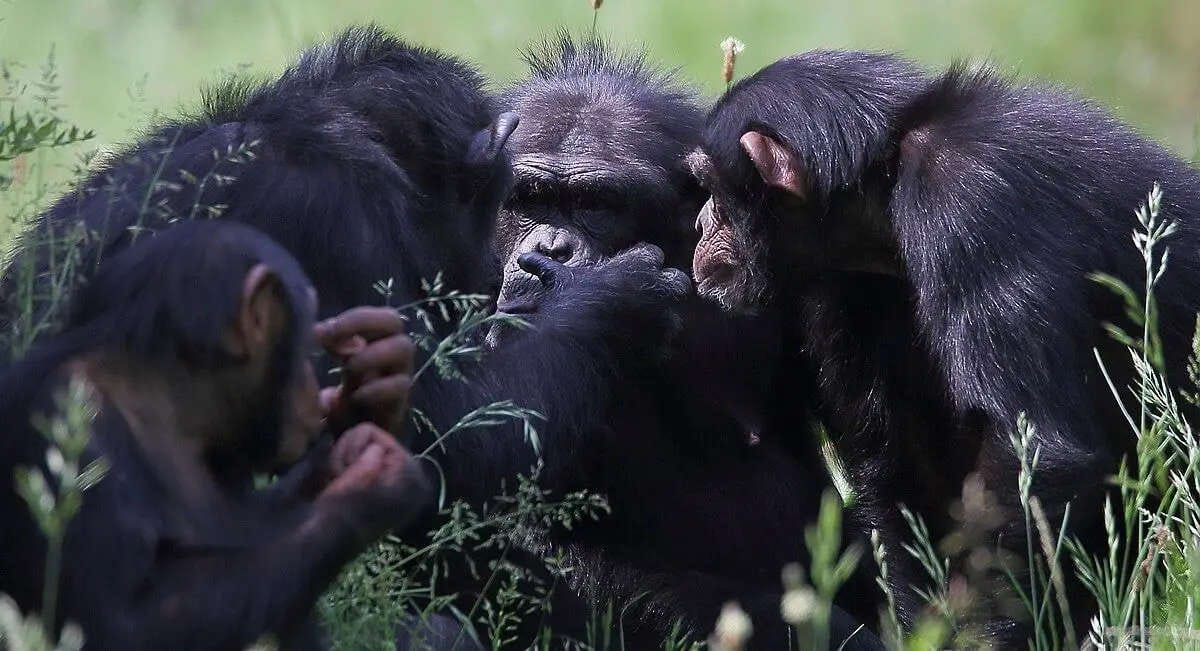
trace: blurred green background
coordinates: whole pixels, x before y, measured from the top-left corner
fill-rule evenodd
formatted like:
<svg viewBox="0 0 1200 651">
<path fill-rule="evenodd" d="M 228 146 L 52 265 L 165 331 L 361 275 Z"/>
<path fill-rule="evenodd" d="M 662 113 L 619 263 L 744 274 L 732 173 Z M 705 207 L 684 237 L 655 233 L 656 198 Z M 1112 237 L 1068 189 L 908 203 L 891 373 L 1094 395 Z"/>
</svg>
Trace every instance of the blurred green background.
<svg viewBox="0 0 1200 651">
<path fill-rule="evenodd" d="M 711 95 L 721 90 L 719 41 L 732 34 L 748 45 L 737 66 L 740 77 L 785 54 L 818 47 L 894 49 L 930 66 L 942 66 L 956 58 L 988 58 L 1017 73 L 1060 82 L 1113 108 L 1120 116 L 1187 157 L 1196 153 L 1195 127 L 1200 106 L 1200 0 L 1072 0 L 987 2 L 971 0 L 936 0 L 896 2 L 781 0 L 606 0 L 598 16 L 599 30 L 618 44 L 644 45 L 654 58 L 681 71 Z M 350 24 L 373 20 L 413 40 L 469 58 L 501 84 L 522 72 L 517 50 L 539 36 L 563 27 L 578 31 L 590 29 L 593 14 L 588 0 L 0 0 L 0 60 L 19 61 L 33 77 L 52 48 L 60 74 L 62 114 L 98 134 L 94 146 L 124 141 L 152 110 L 170 111 L 195 104 L 198 86 L 225 71 L 243 69 L 266 74 L 281 70 L 298 48 Z"/>
</svg>

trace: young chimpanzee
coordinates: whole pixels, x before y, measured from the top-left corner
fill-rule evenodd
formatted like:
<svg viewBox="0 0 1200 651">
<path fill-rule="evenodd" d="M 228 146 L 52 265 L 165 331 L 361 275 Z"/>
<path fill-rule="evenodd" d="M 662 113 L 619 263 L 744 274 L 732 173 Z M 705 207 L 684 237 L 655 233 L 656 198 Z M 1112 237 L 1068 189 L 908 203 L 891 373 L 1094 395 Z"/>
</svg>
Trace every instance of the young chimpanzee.
<svg viewBox="0 0 1200 651">
<path fill-rule="evenodd" d="M 700 293 L 736 310 L 778 309 L 795 325 L 793 352 L 815 371 L 821 413 L 835 432 L 837 448 L 892 550 L 903 532 L 895 505 L 905 503 L 929 520 L 935 536 L 948 531 L 950 505 L 967 473 L 977 472 L 1001 501 L 1002 545 L 1025 541 L 1017 501 L 1017 459 L 1008 440 L 1022 411 L 1036 428 L 1035 444 L 1040 452 L 1033 490 L 1057 524 L 1068 501 L 1075 530 L 1085 536 L 1097 519 L 1104 483 L 1128 437 L 1090 350 L 1099 347 L 1111 369 L 1127 367 L 1127 356 L 1116 355 L 1100 324 L 1120 315 L 1111 294 L 1087 278 L 1093 271 L 1111 272 L 1135 287 L 1141 286 L 1142 260 L 1129 241 L 1135 211 L 1155 181 L 1163 185 L 1163 214 L 1179 224 L 1170 268 L 1157 293 L 1171 370 L 1178 371 L 1200 296 L 1196 219 L 1200 209 L 1200 176 L 1182 161 L 1088 103 L 1048 88 L 1015 84 L 992 72 L 956 66 L 934 79 L 890 54 L 818 51 L 783 59 L 735 85 L 712 110 L 692 166 L 713 197 L 696 219 L 702 234 L 693 262 Z M 914 616 L 910 571 L 894 573 L 906 622 Z"/>
<path fill-rule="evenodd" d="M 713 303 L 696 299 L 681 309 L 682 327 L 673 340 L 668 360 L 657 354 L 623 378 L 592 438 L 596 443 L 577 468 L 576 486 L 605 493 L 612 508 L 612 516 L 552 534 L 546 543 L 564 549 L 582 570 L 573 576 L 575 589 L 602 607 L 608 601 L 624 605 L 623 640 L 637 648 L 656 647 L 679 620 L 692 635 L 705 636 L 725 601 L 738 599 L 755 621 L 754 648 L 785 648 L 788 630 L 779 613 L 782 566 L 804 559 L 804 529 L 814 520 L 821 492 L 831 484 L 819 460 L 787 449 L 793 437 L 777 435 L 804 426 L 804 414 L 789 391 L 777 352 L 778 328 L 771 320 L 725 314 Z M 684 165 L 685 156 L 699 143 L 703 118 L 695 95 L 685 84 L 656 69 L 640 55 L 622 54 L 593 39 L 578 42 L 564 35 L 541 44 L 526 55 L 532 73 L 504 94 L 508 108 L 523 116 L 509 142 L 516 182 L 497 223 L 496 248 L 504 270 L 497 309 L 543 319 L 561 308 L 545 303 L 540 279 L 523 267 L 528 255 L 545 256 L 544 266 L 566 273 L 591 266 L 640 241 L 661 247 L 669 264 L 686 265 L 696 241 L 691 227 L 704 195 Z M 870 579 L 846 603 L 871 621 L 877 613 L 876 587 Z M 496 330 L 489 339 L 499 347 L 537 334 Z M 850 644 L 869 645 L 871 634 L 862 632 Z M 856 626 L 846 625 L 835 646 Z"/>
<path fill-rule="evenodd" d="M 47 550 L 37 527 L 12 488 L 14 467 L 42 465 L 48 457 L 41 429 L 62 410 L 69 385 L 94 413 L 83 463 L 102 456 L 111 469 L 83 495 L 82 508 L 68 525 L 61 561 L 58 618 L 80 623 L 90 648 L 244 648 L 265 635 L 274 635 L 284 648 L 311 648 L 323 645 L 311 613 L 316 598 L 353 556 L 388 529 L 404 527 L 433 497 L 419 467 L 387 431 L 403 413 L 412 361 L 411 347 L 392 311 L 375 308 L 354 310 L 313 328 L 316 297 L 306 276 L 289 253 L 252 228 L 234 223 L 188 222 L 163 230 L 104 262 L 76 297 L 65 327 L 0 376 L 0 420 L 6 428 L 0 446 L 0 501 L 5 523 L 0 539 L 0 588 L 27 610 L 40 610 Z M 308 352 L 317 341 L 346 358 L 344 383 L 319 394 Z M 326 419 L 337 422 L 355 406 L 379 415 L 379 422 L 356 422 L 334 443 L 311 447 Z M 303 459 L 271 489 L 253 490 L 253 473 L 271 471 Z"/>
</svg>

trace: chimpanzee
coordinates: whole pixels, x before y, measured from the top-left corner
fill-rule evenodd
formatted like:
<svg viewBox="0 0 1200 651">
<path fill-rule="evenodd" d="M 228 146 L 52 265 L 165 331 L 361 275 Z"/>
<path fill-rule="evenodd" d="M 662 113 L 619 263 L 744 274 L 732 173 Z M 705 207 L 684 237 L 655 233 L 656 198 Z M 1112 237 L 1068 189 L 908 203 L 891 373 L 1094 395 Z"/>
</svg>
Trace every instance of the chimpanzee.
<svg viewBox="0 0 1200 651">
<path fill-rule="evenodd" d="M 383 301 L 372 285 L 391 279 L 392 305 L 424 299 L 421 283 L 441 275 L 444 287 L 470 293 L 488 291 L 494 271 L 488 251 L 498 205 L 510 188 L 512 172 L 504 146 L 518 120 L 514 113 L 500 113 L 475 70 L 452 58 L 406 44 L 374 28 L 358 28 L 304 53 L 297 64 L 275 81 L 256 87 L 233 81 L 210 95 L 201 114 L 164 125 L 93 175 L 38 220 L 26 243 L 58 242 L 81 221 L 88 231 L 78 266 L 85 281 L 97 263 L 175 221 L 216 218 L 248 223 L 264 231 L 296 257 L 321 295 L 320 315 L 331 316 L 349 307 Z M 546 313 L 528 316 L 538 334 L 495 349 L 469 375 L 471 382 L 445 381 L 430 372 L 413 388 L 412 401 L 443 432 L 474 408 L 505 399 L 540 412 L 541 482 L 552 489 L 574 481 L 582 458 L 599 443 L 584 438 L 603 417 L 616 381 L 634 374 L 672 326 L 674 307 L 691 286 L 683 272 L 663 267 L 662 252 L 639 245 L 601 263 L 555 275 L 552 259 L 532 252 L 521 264 L 541 277 Z M 496 496 L 517 474 L 529 472 L 539 460 L 518 423 L 460 431 L 433 451 L 448 496 L 479 504 Z M 6 297 L 45 295 L 52 247 L 33 247 L 17 257 L 5 278 Z M 425 428 L 412 441 L 421 450 L 433 441 Z"/>
<path fill-rule="evenodd" d="M 966 474 L 978 471 L 1005 511 L 1002 545 L 1025 544 L 1017 493 L 1018 460 L 1008 439 L 1022 411 L 1034 426 L 1040 456 L 1033 489 L 1057 525 L 1069 500 L 1073 529 L 1084 536 L 1096 521 L 1104 483 L 1129 439 L 1090 350 L 1098 347 L 1112 370 L 1129 365 L 1100 327 L 1101 320 L 1120 321 L 1113 295 L 1087 278 L 1094 270 L 1113 273 L 1134 287 L 1142 286 L 1143 260 L 1129 241 L 1135 211 L 1155 181 L 1163 186 L 1163 214 L 1179 224 L 1169 271 L 1156 292 L 1170 370 L 1179 371 L 1200 295 L 1195 218 L 1200 211 L 1200 176 L 1179 159 L 1090 104 L 1048 87 L 1015 83 L 992 71 L 956 65 L 934 77 L 893 55 L 819 50 L 778 61 L 736 85 L 719 100 L 706 119 L 703 143 L 689 161 L 712 197 L 696 219 L 701 234 L 693 269 L 700 293 L 734 310 L 778 310 L 793 326 L 794 341 L 785 348 L 814 370 L 821 413 L 834 430 L 836 446 L 892 550 L 898 548 L 897 503 L 905 503 L 925 517 L 937 537 L 951 526 L 947 512 Z M 996 622 L 996 633 L 1016 644 L 1020 629 Z M 906 593 L 913 573 L 896 572 L 896 589 Z M 915 614 L 910 594 L 901 603 L 906 622 Z"/>
<path fill-rule="evenodd" d="M 678 619 L 697 635 L 709 631 L 724 600 L 739 599 L 754 619 L 756 648 L 785 648 L 788 633 L 779 613 L 782 566 L 804 558 L 803 529 L 814 520 L 819 496 L 830 483 L 819 457 L 786 448 L 797 436 L 778 436 L 806 426 L 778 354 L 776 326 L 769 320 L 726 315 L 709 302 L 696 300 L 686 305 L 668 358 L 625 377 L 600 424 L 594 449 L 580 459 L 576 484 L 608 495 L 612 516 L 553 534 L 545 544 L 565 547 L 575 564 L 585 568 L 574 587 L 595 602 L 629 604 L 621 630 L 634 648 L 657 646 Z M 504 270 L 497 310 L 546 318 L 560 308 L 544 303 L 539 277 L 523 268 L 528 255 L 542 255 L 561 274 L 588 267 L 641 240 L 661 246 L 669 264 L 686 265 L 695 242 L 692 225 L 703 194 L 683 163 L 686 155 L 699 143 L 702 115 L 694 92 L 637 56 L 618 53 L 597 39 L 577 42 L 564 34 L 527 52 L 530 75 L 505 93 L 506 107 L 522 116 L 509 142 L 515 174 L 514 190 L 501 211 L 495 245 Z M 877 590 L 865 579 L 847 600 L 867 622 L 876 619 Z M 496 329 L 488 339 L 498 346 L 533 335 Z M 873 635 L 864 631 L 851 642 L 869 648 Z M 839 621 L 847 634 L 855 628 L 845 616 Z"/>
<path fill-rule="evenodd" d="M 324 644 L 310 612 L 317 597 L 350 559 L 386 530 L 405 526 L 434 496 L 418 465 L 386 430 L 406 399 L 402 385 L 411 372 L 411 346 L 389 309 L 369 308 L 349 312 L 314 330 L 315 294 L 299 265 L 286 251 L 254 229 L 237 223 L 198 221 L 175 225 L 104 261 L 77 295 L 64 328 L 0 376 L 0 420 L 6 427 L 0 450 L 0 500 L 6 525 L 0 539 L 0 591 L 10 593 L 23 608 L 40 610 L 47 548 L 33 520 L 13 489 L 14 466 L 51 466 L 42 428 L 62 410 L 67 389 L 92 412 L 83 464 L 102 456 L 109 466 L 108 474 L 84 493 L 81 509 L 68 525 L 61 557 L 58 618 L 80 623 L 90 648 L 244 648 L 265 635 L 274 635 L 284 648 L 315 648 Z M 345 383 L 320 397 L 308 351 L 318 341 L 347 357 Z M 327 418 L 357 400 L 383 416 L 383 421 L 355 423 L 334 443 L 309 448 Z M 303 460 L 272 488 L 254 491 L 254 473 L 269 471 Z"/>
</svg>

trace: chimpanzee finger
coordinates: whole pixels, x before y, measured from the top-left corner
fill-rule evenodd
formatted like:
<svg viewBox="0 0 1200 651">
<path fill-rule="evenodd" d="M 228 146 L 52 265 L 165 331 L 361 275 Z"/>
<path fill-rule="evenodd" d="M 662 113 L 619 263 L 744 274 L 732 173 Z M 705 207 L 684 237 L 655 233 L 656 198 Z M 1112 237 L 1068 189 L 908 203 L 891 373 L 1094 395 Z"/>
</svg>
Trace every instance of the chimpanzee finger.
<svg viewBox="0 0 1200 651">
<path fill-rule="evenodd" d="M 380 475 L 384 470 L 384 460 L 385 452 L 383 448 L 376 444 L 372 444 L 357 458 L 353 464 L 340 474 L 322 491 L 322 495 L 337 495 L 364 489 L 374 486 L 378 481 Z"/>
<path fill-rule="evenodd" d="M 369 341 L 405 332 L 404 319 L 393 309 L 384 307 L 364 306 L 351 309 L 314 325 L 314 333 L 320 343 L 325 346 L 334 346 L 346 339 L 355 336 L 360 336 Z"/>
<path fill-rule="evenodd" d="M 320 408 L 327 419 L 336 411 L 340 408 L 342 400 L 342 390 L 339 385 L 338 387 L 327 387 L 320 390 L 318 396 Z"/>
<path fill-rule="evenodd" d="M 404 467 L 413 461 L 412 456 L 407 449 L 391 436 L 381 437 L 380 445 L 384 448 L 384 467 L 379 478 L 379 483 L 384 486 L 392 487 L 399 486 L 404 478 Z"/>
<path fill-rule="evenodd" d="M 411 373 L 415 346 L 407 336 L 396 335 L 372 342 L 365 348 L 348 359 L 344 366 L 344 372 L 349 376 L 365 382 L 368 372 L 374 371 L 378 375 L 402 374 Z"/>
<path fill-rule="evenodd" d="M 372 441 L 372 428 L 359 425 L 345 432 L 337 442 L 331 456 L 332 467 L 335 473 L 340 473 L 353 464 Z"/>
<path fill-rule="evenodd" d="M 621 258 L 627 258 L 632 257 L 644 262 L 655 268 L 661 268 L 665 261 L 665 255 L 662 249 L 656 245 L 644 243 L 640 243 L 614 257 L 614 260 Z"/>
<path fill-rule="evenodd" d="M 518 266 L 523 270 L 539 278 L 547 287 L 552 287 L 560 275 L 567 270 L 564 265 L 540 253 L 531 252 L 520 255 L 517 260 Z"/>
<path fill-rule="evenodd" d="M 367 346 L 367 339 L 358 335 L 353 335 L 342 339 L 334 341 L 324 346 L 328 353 L 345 358 L 358 353 Z"/>
<path fill-rule="evenodd" d="M 360 387 L 352 394 L 352 398 L 356 403 L 364 405 L 394 405 L 399 409 L 407 405 L 409 395 L 412 385 L 411 375 L 403 374 L 401 375 L 390 375 L 368 382 Z"/>
<path fill-rule="evenodd" d="M 395 487 L 401 485 L 405 478 L 405 468 L 411 460 L 411 455 L 402 447 L 398 445 L 394 448 L 386 451 L 379 480 L 380 484 L 387 487 Z"/>
<path fill-rule="evenodd" d="M 690 277 L 681 270 L 673 268 L 665 268 L 662 273 L 662 282 L 661 286 L 665 294 L 671 298 L 676 299 L 681 299 L 687 296 L 690 292 L 692 288 L 692 283 Z"/>
</svg>

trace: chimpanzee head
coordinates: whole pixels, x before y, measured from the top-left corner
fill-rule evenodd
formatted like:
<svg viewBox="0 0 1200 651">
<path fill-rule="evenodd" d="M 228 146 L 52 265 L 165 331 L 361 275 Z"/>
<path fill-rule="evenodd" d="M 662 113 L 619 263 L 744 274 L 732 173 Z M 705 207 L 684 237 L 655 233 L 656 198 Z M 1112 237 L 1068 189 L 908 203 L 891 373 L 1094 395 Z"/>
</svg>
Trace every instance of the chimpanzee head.
<svg viewBox="0 0 1200 651">
<path fill-rule="evenodd" d="M 525 54 L 532 74 L 505 94 L 508 105 L 522 116 L 510 143 L 515 177 L 513 192 L 503 206 L 497 227 L 496 248 L 503 264 L 504 277 L 497 303 L 501 311 L 521 312 L 536 309 L 538 280 L 520 268 L 517 261 L 524 253 L 540 253 L 569 266 L 593 263 L 640 242 L 654 243 L 665 251 L 667 266 L 684 266 L 694 241 L 689 226 L 702 200 L 700 189 L 683 165 L 684 156 L 697 144 L 702 116 L 692 91 L 646 63 L 643 56 L 615 54 L 600 40 L 577 42 L 562 34 Z"/>
<path fill-rule="evenodd" d="M 753 311 L 767 302 L 783 281 L 803 283 L 821 272 L 841 270 L 895 272 L 895 249 L 885 212 L 895 161 L 894 133 L 906 102 L 925 87 L 925 78 L 916 68 L 892 56 L 855 52 L 816 51 L 778 61 L 735 85 L 718 101 L 707 118 L 701 146 L 687 156 L 687 165 L 701 185 L 712 194 L 694 222 L 701 236 L 694 253 L 693 272 L 698 292 L 732 310 Z M 863 96 L 864 89 L 882 89 L 884 99 Z"/>
<path fill-rule="evenodd" d="M 265 125 L 267 145 L 286 148 L 285 159 L 316 168 L 314 148 L 334 158 L 324 199 L 304 195 L 301 214 L 326 211 L 319 219 L 349 225 L 335 240 L 366 260 L 382 254 L 390 259 L 369 266 L 384 270 L 399 264 L 410 268 L 403 276 L 412 283 L 443 273 L 449 287 L 473 291 L 486 287 L 491 276 L 489 248 L 499 206 L 511 189 L 512 168 L 505 146 L 519 122 L 516 112 L 501 112 L 481 73 L 457 58 L 405 42 L 374 26 L 351 28 L 328 42 L 311 48 L 274 83 L 259 88 L 233 118 L 256 120 Z M 326 249 L 299 256 L 318 282 L 325 280 L 320 263 L 307 258 L 329 254 Z"/>
<path fill-rule="evenodd" d="M 308 356 L 317 301 L 311 284 L 293 257 L 259 231 L 235 222 L 196 221 L 182 223 L 161 231 L 104 262 L 76 297 L 63 337 L 88 351 L 121 358 L 119 363 L 165 378 L 179 378 L 190 394 L 178 397 L 179 406 L 194 402 L 222 414 L 225 426 L 203 443 L 210 454 L 237 457 L 238 463 L 265 470 L 297 460 L 322 426 L 315 374 Z"/>
</svg>

